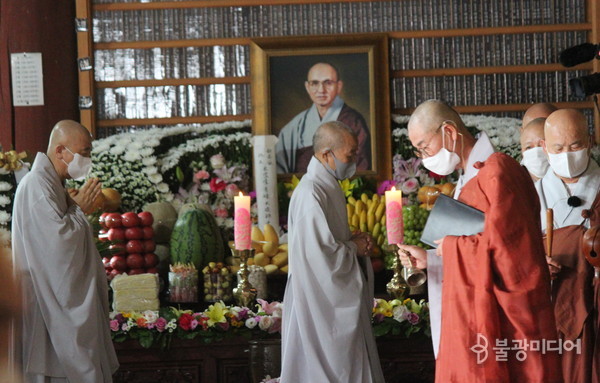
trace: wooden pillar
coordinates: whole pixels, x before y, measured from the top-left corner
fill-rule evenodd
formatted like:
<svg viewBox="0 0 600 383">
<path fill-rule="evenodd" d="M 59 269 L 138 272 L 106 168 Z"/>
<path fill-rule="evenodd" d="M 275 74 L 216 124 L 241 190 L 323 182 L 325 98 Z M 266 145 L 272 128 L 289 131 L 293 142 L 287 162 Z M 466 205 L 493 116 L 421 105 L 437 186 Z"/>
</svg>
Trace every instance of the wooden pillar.
<svg viewBox="0 0 600 383">
<path fill-rule="evenodd" d="M 87 31 L 77 31 L 77 48 L 78 58 L 89 58 L 92 65 L 94 65 L 93 58 L 93 33 L 92 29 L 93 25 L 92 14 L 91 10 L 92 6 L 90 0 L 76 0 L 76 17 L 87 20 Z M 95 124 L 95 109 L 94 74 L 93 70 L 79 72 L 79 96 L 86 96 L 92 98 L 93 104 L 91 109 L 80 109 L 80 121 L 94 136 L 96 135 Z"/>
</svg>

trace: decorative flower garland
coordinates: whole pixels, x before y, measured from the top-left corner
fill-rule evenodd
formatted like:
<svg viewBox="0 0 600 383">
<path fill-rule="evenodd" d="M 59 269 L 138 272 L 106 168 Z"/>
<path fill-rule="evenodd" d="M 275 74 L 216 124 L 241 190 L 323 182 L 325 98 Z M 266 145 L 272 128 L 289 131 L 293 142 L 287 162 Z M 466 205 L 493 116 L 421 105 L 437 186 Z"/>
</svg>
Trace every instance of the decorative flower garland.
<svg viewBox="0 0 600 383">
<path fill-rule="evenodd" d="M 283 304 L 279 302 L 269 302 L 259 299 L 255 310 L 237 306 L 227 306 L 222 302 L 216 302 L 203 312 L 194 312 L 190 310 L 180 310 L 173 307 L 165 307 L 158 311 L 130 312 L 113 312 L 110 316 L 110 324 L 112 339 L 116 342 L 122 342 L 128 339 L 136 339 L 145 348 L 157 345 L 163 348 L 168 347 L 174 336 L 181 339 L 193 339 L 200 337 L 207 343 L 234 336 L 251 336 L 262 338 L 280 332 Z M 373 329 L 375 336 L 398 335 L 409 337 L 419 334 L 429 337 L 431 336 L 428 304 L 422 300 L 418 302 L 412 299 L 387 301 L 382 299 L 375 299 L 372 314 Z"/>
</svg>

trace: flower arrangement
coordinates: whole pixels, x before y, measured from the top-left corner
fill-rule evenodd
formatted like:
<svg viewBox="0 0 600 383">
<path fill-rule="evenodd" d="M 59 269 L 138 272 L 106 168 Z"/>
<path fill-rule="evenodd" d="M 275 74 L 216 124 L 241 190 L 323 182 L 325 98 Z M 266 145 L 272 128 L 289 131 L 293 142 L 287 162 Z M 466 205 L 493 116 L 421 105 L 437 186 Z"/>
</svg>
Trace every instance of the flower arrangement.
<svg viewBox="0 0 600 383">
<path fill-rule="evenodd" d="M 414 334 L 422 334 L 431 338 L 431 333 L 428 302 L 422 300 L 418 302 L 412 299 L 406 299 L 403 301 L 396 299 L 389 301 L 382 299 L 375 299 L 374 302 L 372 322 L 375 336 L 383 336 L 388 334 L 395 335 L 403 335 L 408 338 Z"/>
<path fill-rule="evenodd" d="M 171 128 L 157 128 L 129 133 L 121 133 L 94 141 L 92 153 L 93 165 L 90 175 L 99 178 L 104 187 L 114 188 L 121 193 L 123 210 L 140 211 L 145 204 L 159 200 L 172 201 L 175 193 L 182 185 L 182 181 L 177 176 L 177 168 L 189 164 L 195 155 L 199 161 L 219 152 L 226 153 L 244 151 L 237 162 L 248 163 L 249 153 L 250 121 L 178 126 Z M 183 180 L 191 181 L 192 170 L 185 168 L 184 172 L 189 178 Z"/>
<path fill-rule="evenodd" d="M 128 339 L 136 339 L 143 347 L 148 348 L 154 345 L 167 348 L 174 336 L 180 339 L 194 339 L 199 337 L 206 343 L 222 340 L 227 337 L 240 336 L 262 338 L 280 334 L 283 304 L 279 302 L 269 302 L 259 299 L 254 309 L 236 306 L 227 306 L 222 302 L 216 302 L 203 312 L 194 312 L 190 310 L 182 310 L 172 307 L 165 307 L 158 311 L 130 312 L 112 312 L 110 316 L 110 326 L 112 338 L 115 342 L 122 342 Z M 373 328 L 375 336 L 383 336 L 388 334 L 410 336 L 417 333 L 430 336 L 428 304 L 423 301 L 417 302 L 411 299 L 386 301 L 381 299 L 375 299 L 373 311 Z"/>
<path fill-rule="evenodd" d="M 232 306 L 226 306 L 222 301 L 215 303 L 202 312 L 194 312 L 190 310 L 182 310 L 172 307 L 165 307 L 157 311 L 131 312 L 122 313 L 112 312 L 110 316 L 110 326 L 112 338 L 115 342 L 122 342 L 128 339 L 137 339 L 143 347 L 148 348 L 155 344 L 166 349 L 174 336 L 181 339 L 194 339 L 200 336 L 205 343 L 221 340 L 226 337 L 237 336 L 249 336 L 263 337 L 279 333 L 281 328 L 281 322 L 282 304 L 278 302 L 269 302 L 259 299 L 254 311 L 246 307 Z"/>
<path fill-rule="evenodd" d="M 24 162 L 27 156 L 25 152 L 18 153 L 14 150 L 4 152 L 0 152 L 0 247 L 10 247 L 11 235 L 11 228 L 12 210 L 17 183 L 15 176 L 15 172 L 23 168 L 29 168 L 29 163 Z"/>
</svg>

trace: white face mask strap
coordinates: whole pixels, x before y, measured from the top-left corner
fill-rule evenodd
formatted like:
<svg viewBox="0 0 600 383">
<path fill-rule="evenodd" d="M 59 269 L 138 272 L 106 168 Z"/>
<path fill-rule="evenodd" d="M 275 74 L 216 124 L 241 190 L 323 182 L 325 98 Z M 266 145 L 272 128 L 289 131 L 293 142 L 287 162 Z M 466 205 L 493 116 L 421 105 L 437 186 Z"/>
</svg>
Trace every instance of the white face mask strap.
<svg viewBox="0 0 600 383">
<path fill-rule="evenodd" d="M 445 148 L 445 132 L 444 134 L 445 123 L 443 123 L 441 127 L 442 133 L 442 141 L 443 139 L 442 147 Z M 456 141 L 455 139 L 452 152 L 456 153 L 455 152 L 456 146 Z"/>
</svg>

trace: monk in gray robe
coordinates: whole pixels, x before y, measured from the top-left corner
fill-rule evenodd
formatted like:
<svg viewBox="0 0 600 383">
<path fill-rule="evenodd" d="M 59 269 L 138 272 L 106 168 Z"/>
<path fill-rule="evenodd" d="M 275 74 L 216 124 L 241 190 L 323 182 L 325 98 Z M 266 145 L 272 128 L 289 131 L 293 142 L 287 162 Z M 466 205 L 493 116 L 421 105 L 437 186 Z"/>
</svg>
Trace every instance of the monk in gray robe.
<svg viewBox="0 0 600 383">
<path fill-rule="evenodd" d="M 314 137 L 313 144 L 316 153 L 309 165 L 307 171 L 292 195 L 289 211 L 289 273 L 284 298 L 284 310 L 282 318 L 282 370 L 281 381 L 287 383 L 317 382 L 340 383 L 367 383 L 384 381 L 371 324 L 373 301 L 373 272 L 368 255 L 372 247 L 372 240 L 369 235 L 364 233 L 352 235 L 347 224 L 346 201 L 338 181 L 352 176 L 355 170 L 358 145 L 356 137 L 352 130 L 340 122 L 329 122 L 320 126 Z"/>
<path fill-rule="evenodd" d="M 333 65 L 326 63 L 317 63 L 310 68 L 305 84 L 305 88 L 313 103 L 311 107 L 295 116 L 290 122 L 283 127 L 279 134 L 276 150 L 277 173 L 286 173 L 305 172 L 315 152 L 312 145 L 313 137 L 318 127 L 323 123 L 331 121 L 339 121 L 350 127 L 358 137 L 357 170 L 367 170 L 371 168 L 371 147 L 370 131 L 364 118 L 359 112 L 349 106 L 339 97 L 343 87 L 343 82 L 339 77 L 339 73 Z"/>
<path fill-rule="evenodd" d="M 14 265 L 23 297 L 23 314 L 21 326 L 20 351 L 24 382 L 112 383 L 112 375 L 119 366 L 111 340 L 108 318 L 109 313 L 107 280 L 99 254 L 96 248 L 91 228 L 83 212 L 90 211 L 93 202 L 102 191 L 97 179 L 89 179 L 80 190 L 66 191 L 64 180 L 85 178 L 91 166 L 92 139 L 89 132 L 76 121 L 61 121 L 53 129 L 46 154 L 38 153 L 31 170 L 18 185 L 14 201 L 12 235 Z"/>
</svg>

